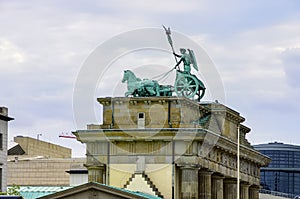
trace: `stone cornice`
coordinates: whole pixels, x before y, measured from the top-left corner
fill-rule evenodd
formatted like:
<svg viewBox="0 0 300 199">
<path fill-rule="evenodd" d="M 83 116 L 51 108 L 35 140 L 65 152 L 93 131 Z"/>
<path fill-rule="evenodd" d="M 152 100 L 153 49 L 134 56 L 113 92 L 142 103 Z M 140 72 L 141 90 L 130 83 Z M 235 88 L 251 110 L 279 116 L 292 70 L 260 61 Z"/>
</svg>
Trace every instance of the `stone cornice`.
<svg viewBox="0 0 300 199">
<path fill-rule="evenodd" d="M 109 129 L 87 130 L 79 130 L 72 133 L 77 136 L 77 140 L 83 142 L 100 141 L 104 142 L 109 141 L 148 141 L 155 141 L 159 140 L 166 141 L 180 140 L 187 141 L 204 141 L 207 133 L 211 134 L 209 135 L 211 140 L 213 135 L 215 140 L 216 138 L 217 140 L 214 147 L 225 152 L 233 155 L 237 155 L 237 143 L 223 136 L 221 136 L 205 129 L 197 128 L 165 128 L 161 129 Z M 240 146 L 240 158 L 253 162 L 262 166 L 266 166 L 270 161 L 268 157 L 263 155 L 257 151 L 251 148 L 241 145 Z"/>
<path fill-rule="evenodd" d="M 216 115 L 221 115 L 226 117 L 226 119 L 233 121 L 236 123 L 241 123 L 245 121 L 245 118 L 244 118 L 237 112 L 230 108 L 225 106 L 225 105 L 217 103 L 203 103 L 200 105 L 202 105 L 210 110 L 210 112 Z"/>
<path fill-rule="evenodd" d="M 194 106 L 195 108 L 199 107 L 200 111 L 207 112 L 210 110 L 197 102 L 183 97 L 146 97 L 148 98 L 142 97 L 113 97 L 115 98 L 110 97 L 106 97 L 104 98 L 97 98 L 97 100 L 100 104 L 105 105 L 111 105 L 112 101 L 113 102 L 117 104 L 122 104 L 126 103 L 133 104 L 133 105 L 138 103 L 139 102 L 145 103 L 146 104 L 150 104 L 154 102 L 165 103 L 170 101 L 177 104 L 185 104 L 190 106 Z"/>
<path fill-rule="evenodd" d="M 243 159 L 253 162 L 260 165 L 261 166 L 265 166 L 269 164 L 271 160 L 271 159 L 257 151 L 251 148 L 241 145 L 240 146 L 240 158 Z M 236 156 L 238 151 L 233 149 L 237 149 L 237 143 L 234 142 L 226 138 L 222 137 L 222 139 L 219 139 L 217 145 L 216 143 L 216 147 L 223 151 Z"/>
<path fill-rule="evenodd" d="M 248 133 L 252 130 L 250 128 L 241 124 L 240 125 L 240 131 L 244 133 Z"/>
</svg>

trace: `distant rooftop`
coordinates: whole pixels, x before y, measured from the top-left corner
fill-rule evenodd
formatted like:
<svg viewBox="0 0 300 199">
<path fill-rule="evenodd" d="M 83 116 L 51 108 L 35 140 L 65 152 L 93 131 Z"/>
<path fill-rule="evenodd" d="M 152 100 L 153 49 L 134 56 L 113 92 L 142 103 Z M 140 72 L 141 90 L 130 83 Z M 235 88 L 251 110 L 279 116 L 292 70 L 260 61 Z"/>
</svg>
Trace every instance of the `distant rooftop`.
<svg viewBox="0 0 300 199">
<path fill-rule="evenodd" d="M 15 145 L 8 149 L 8 155 L 14 155 L 14 156 L 18 155 L 37 156 L 44 156 L 50 158 L 71 158 L 71 156 L 72 150 L 69 148 L 51 143 L 40 140 L 34 138 L 23 136 L 18 136 L 14 138 Z"/>
<path fill-rule="evenodd" d="M 276 142 L 271 142 L 263 144 L 253 145 L 253 147 L 257 150 L 294 150 L 298 151 L 299 150 L 300 152 L 300 145 L 285 144 L 282 142 L 274 141 Z"/>
<path fill-rule="evenodd" d="M 73 188 L 70 186 L 20 186 L 20 195 L 25 199 L 34 199 L 51 194 L 61 191 L 71 188 Z"/>
</svg>

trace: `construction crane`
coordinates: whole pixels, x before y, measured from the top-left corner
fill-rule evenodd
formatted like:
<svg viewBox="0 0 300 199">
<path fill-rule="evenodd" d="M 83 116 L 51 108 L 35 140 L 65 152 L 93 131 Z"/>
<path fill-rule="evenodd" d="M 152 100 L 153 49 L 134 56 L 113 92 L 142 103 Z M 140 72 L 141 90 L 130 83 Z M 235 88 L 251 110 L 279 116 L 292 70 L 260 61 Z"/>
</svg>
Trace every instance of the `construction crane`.
<svg viewBox="0 0 300 199">
<path fill-rule="evenodd" d="M 71 134 L 71 135 L 68 133 L 60 133 L 59 136 L 61 138 L 67 138 L 72 139 L 76 139 L 76 137 L 75 136 Z"/>
</svg>

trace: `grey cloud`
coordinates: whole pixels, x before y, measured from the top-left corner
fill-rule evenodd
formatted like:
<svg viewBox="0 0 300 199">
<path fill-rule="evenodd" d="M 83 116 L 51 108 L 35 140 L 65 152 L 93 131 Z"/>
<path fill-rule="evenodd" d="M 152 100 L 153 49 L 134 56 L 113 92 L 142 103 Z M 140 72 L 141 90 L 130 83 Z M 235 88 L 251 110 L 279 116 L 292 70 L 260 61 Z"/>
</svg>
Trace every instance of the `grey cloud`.
<svg viewBox="0 0 300 199">
<path fill-rule="evenodd" d="M 282 55 L 282 60 L 287 81 L 293 88 L 297 88 L 300 89 L 300 48 L 290 48 L 286 50 L 285 50 Z"/>
</svg>

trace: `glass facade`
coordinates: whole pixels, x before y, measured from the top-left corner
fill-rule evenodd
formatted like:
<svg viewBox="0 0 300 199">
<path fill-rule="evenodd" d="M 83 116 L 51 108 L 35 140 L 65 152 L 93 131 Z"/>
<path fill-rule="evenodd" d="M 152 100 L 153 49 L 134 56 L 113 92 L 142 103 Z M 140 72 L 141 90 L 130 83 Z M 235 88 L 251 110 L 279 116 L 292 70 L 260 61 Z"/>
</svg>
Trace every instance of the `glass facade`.
<svg viewBox="0 0 300 199">
<path fill-rule="evenodd" d="M 276 142 L 274 143 L 264 144 L 258 145 L 254 145 L 254 148 L 259 151 L 263 154 L 271 158 L 272 160 L 268 167 L 261 167 L 261 184 L 263 189 L 291 194 L 300 195 L 300 146 L 284 144 Z"/>
</svg>

